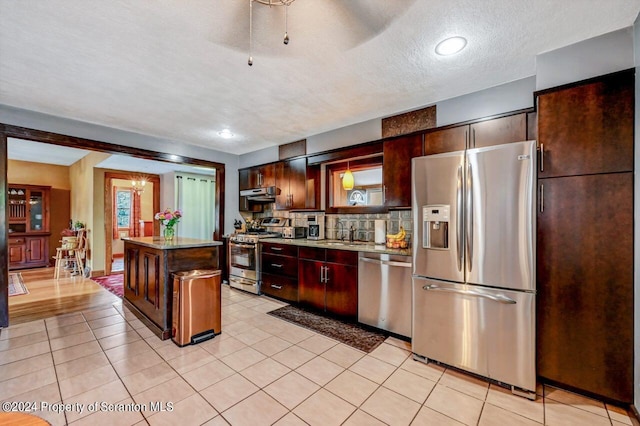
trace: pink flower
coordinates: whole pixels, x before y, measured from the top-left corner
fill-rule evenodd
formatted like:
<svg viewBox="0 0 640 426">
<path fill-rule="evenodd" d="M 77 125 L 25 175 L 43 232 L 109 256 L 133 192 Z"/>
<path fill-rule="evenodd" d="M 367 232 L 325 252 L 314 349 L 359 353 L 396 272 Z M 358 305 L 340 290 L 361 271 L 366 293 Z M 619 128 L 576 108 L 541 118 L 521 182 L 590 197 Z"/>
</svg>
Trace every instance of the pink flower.
<svg viewBox="0 0 640 426">
<path fill-rule="evenodd" d="M 172 212 L 170 208 L 166 208 L 165 211 L 156 213 L 154 217 L 155 219 L 160 221 L 163 226 L 169 227 L 173 227 L 177 223 L 182 216 L 182 212 L 180 210 L 176 210 Z"/>
</svg>

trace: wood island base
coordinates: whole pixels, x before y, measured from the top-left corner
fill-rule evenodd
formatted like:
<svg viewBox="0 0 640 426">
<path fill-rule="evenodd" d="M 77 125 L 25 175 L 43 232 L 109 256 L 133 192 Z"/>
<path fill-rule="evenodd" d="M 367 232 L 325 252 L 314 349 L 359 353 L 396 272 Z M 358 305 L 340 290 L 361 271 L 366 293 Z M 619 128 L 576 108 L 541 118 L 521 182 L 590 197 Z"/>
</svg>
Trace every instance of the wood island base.
<svg viewBox="0 0 640 426">
<path fill-rule="evenodd" d="M 177 272 L 197 270 L 219 270 L 218 246 L 222 245 L 220 241 L 204 240 L 177 237 L 170 241 L 166 241 L 160 237 L 138 237 L 136 238 L 124 238 L 125 253 L 124 260 L 124 291 L 123 304 L 127 307 L 151 330 L 163 340 L 170 338 L 172 331 L 173 274 Z"/>
</svg>

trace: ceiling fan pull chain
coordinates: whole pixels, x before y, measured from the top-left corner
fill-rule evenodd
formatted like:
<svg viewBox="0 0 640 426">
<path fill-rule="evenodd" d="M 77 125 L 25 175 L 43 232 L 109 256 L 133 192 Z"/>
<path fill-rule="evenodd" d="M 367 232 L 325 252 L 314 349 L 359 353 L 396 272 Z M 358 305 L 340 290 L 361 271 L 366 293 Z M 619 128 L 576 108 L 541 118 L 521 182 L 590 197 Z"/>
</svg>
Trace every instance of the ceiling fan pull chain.
<svg viewBox="0 0 640 426">
<path fill-rule="evenodd" d="M 251 66 L 253 65 L 252 50 L 252 8 L 253 0 L 249 0 L 250 12 L 250 18 L 249 39 L 249 52 L 248 65 Z"/>
<path fill-rule="evenodd" d="M 285 30 L 284 39 L 283 41 L 285 45 L 288 45 L 289 41 L 288 30 L 288 10 L 289 4 L 286 4 L 285 7 Z"/>
</svg>

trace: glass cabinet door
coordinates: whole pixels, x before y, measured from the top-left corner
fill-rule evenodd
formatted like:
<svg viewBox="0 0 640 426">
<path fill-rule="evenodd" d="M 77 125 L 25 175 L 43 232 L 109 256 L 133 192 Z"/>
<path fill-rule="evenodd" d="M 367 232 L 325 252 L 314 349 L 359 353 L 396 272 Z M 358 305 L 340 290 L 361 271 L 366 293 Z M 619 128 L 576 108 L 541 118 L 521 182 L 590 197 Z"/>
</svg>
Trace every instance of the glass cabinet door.
<svg viewBox="0 0 640 426">
<path fill-rule="evenodd" d="M 44 229 L 44 223 L 43 200 L 44 195 L 42 191 L 31 191 L 29 197 L 28 201 L 29 205 L 29 215 L 30 231 L 39 231 Z"/>
</svg>

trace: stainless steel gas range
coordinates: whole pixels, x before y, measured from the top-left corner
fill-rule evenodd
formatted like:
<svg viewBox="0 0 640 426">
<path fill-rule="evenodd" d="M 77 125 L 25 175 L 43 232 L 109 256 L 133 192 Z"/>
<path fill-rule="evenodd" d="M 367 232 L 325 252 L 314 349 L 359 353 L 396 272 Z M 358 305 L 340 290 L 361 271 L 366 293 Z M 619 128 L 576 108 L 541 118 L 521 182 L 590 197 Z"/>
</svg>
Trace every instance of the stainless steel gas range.
<svg viewBox="0 0 640 426">
<path fill-rule="evenodd" d="M 268 218 L 259 219 L 258 226 L 243 233 L 236 233 L 230 237 L 228 247 L 229 277 L 229 286 L 256 294 L 260 294 L 260 248 L 259 240 L 266 238 L 282 237 L 282 229 L 287 223 L 289 219 L 283 218 L 279 218 L 272 217 Z"/>
</svg>

